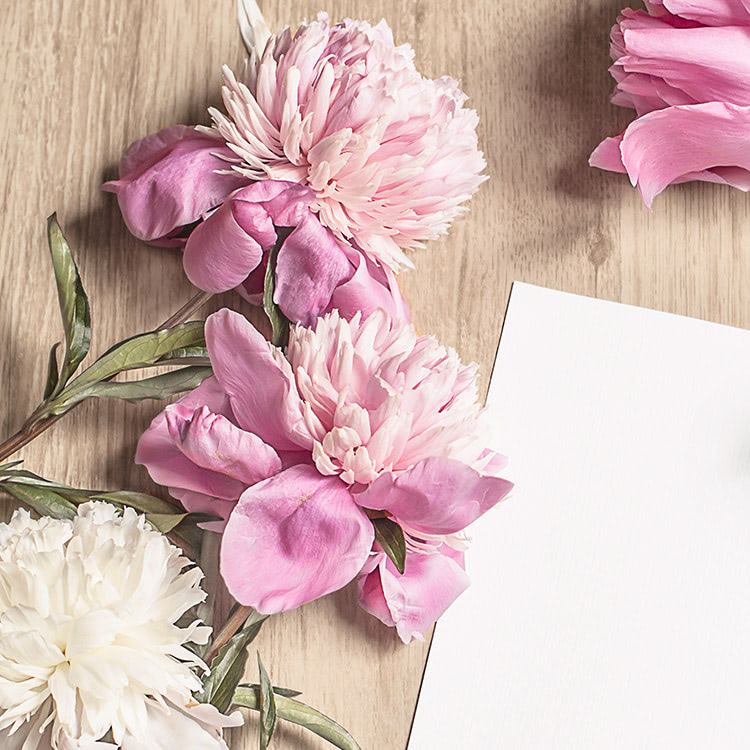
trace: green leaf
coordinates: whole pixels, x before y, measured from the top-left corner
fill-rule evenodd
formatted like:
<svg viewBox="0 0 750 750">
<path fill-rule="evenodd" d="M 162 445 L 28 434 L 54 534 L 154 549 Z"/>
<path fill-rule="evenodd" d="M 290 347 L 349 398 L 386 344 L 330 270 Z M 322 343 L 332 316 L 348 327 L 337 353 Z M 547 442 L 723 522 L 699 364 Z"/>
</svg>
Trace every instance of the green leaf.
<svg viewBox="0 0 750 750">
<path fill-rule="evenodd" d="M 49 356 L 47 378 L 43 398 L 45 401 L 54 393 L 59 381 L 59 370 L 57 356 L 57 350 L 60 345 L 59 341 L 51 348 Z"/>
<path fill-rule="evenodd" d="M 184 364 L 206 366 L 210 366 L 210 360 L 207 348 L 203 342 L 196 344 L 181 348 L 173 351 L 165 355 L 158 360 L 156 364 Z"/>
<path fill-rule="evenodd" d="M 405 569 L 406 549 L 404 534 L 400 526 L 389 518 L 382 517 L 380 518 L 370 518 L 375 531 L 375 539 L 385 553 L 394 564 L 399 573 L 403 574 Z"/>
<path fill-rule="evenodd" d="M 284 347 L 288 344 L 290 323 L 274 301 L 275 283 L 275 276 L 278 254 L 282 244 L 293 230 L 289 228 L 277 228 L 278 239 L 276 244 L 269 250 L 264 282 L 263 306 L 272 326 L 272 343 L 279 347 Z"/>
<path fill-rule="evenodd" d="M 22 459 L 11 461 L 4 464 L 0 465 L 0 473 L 4 473 L 23 463 Z"/>
<path fill-rule="evenodd" d="M 203 690 L 198 700 L 210 703 L 223 713 L 231 706 L 233 696 L 236 688 L 242 678 L 247 660 L 247 647 L 259 633 L 266 616 L 253 612 L 247 619 L 243 628 L 230 639 L 226 645 L 221 648 L 211 664 L 211 671 L 204 680 Z"/>
<path fill-rule="evenodd" d="M 104 381 L 93 384 L 87 388 L 79 391 L 64 401 L 68 407 L 87 398 L 113 398 L 135 403 L 148 399 L 164 400 L 176 394 L 191 390 L 198 386 L 203 380 L 212 375 L 211 367 L 185 367 L 173 371 L 135 381 L 120 382 Z"/>
<path fill-rule="evenodd" d="M 8 494 L 31 508 L 40 515 L 50 516 L 60 519 L 71 519 L 76 516 L 76 506 L 67 499 L 53 490 L 47 487 L 4 481 L 0 485 Z"/>
<path fill-rule="evenodd" d="M 296 700 L 282 696 L 275 690 L 276 695 L 275 699 L 277 718 L 302 726 L 341 750 L 362 750 L 354 739 L 346 730 L 333 720 L 316 710 Z M 244 687 L 237 688 L 234 697 L 234 705 L 260 711 L 260 689 L 254 686 Z"/>
<path fill-rule="evenodd" d="M 302 694 L 301 691 L 298 691 L 286 688 L 275 686 L 273 686 L 273 692 L 277 695 L 285 697 L 296 697 Z M 259 690 L 261 686 L 259 683 L 252 683 L 248 684 L 243 684 L 238 687 L 243 688 L 255 689 Z"/>
<path fill-rule="evenodd" d="M 91 338 L 91 324 L 89 303 L 83 288 L 78 270 L 67 242 L 57 220 L 55 213 L 48 218 L 47 228 L 49 245 L 56 281 L 59 303 L 65 335 L 66 349 L 58 380 L 52 392 L 59 392 L 73 374 L 89 350 Z"/>
<path fill-rule="evenodd" d="M 120 342 L 106 352 L 81 374 L 71 381 L 51 408 L 48 413 L 60 413 L 69 409 L 69 404 L 76 402 L 76 396 L 97 383 L 108 380 L 123 371 L 156 365 L 166 356 L 196 344 L 204 344 L 204 324 L 201 320 L 178 325 L 170 329 L 141 334 Z"/>
<path fill-rule="evenodd" d="M 271 742 L 276 723 L 276 711 L 275 698 L 273 688 L 267 673 L 263 665 L 259 652 L 258 651 L 257 656 L 260 684 L 259 698 L 260 724 L 260 733 L 259 746 L 260 750 L 266 750 Z"/>
</svg>

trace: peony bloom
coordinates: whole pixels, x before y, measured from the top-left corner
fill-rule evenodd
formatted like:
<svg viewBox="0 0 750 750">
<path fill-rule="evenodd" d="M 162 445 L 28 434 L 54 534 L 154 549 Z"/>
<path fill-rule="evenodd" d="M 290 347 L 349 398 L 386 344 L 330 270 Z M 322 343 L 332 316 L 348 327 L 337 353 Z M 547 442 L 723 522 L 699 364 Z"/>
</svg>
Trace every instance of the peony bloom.
<svg viewBox="0 0 750 750">
<path fill-rule="evenodd" d="M 146 750 L 171 750 L 175 744 L 200 750 L 227 750 L 221 728 L 242 723 L 238 714 L 228 718 L 209 705 L 198 705 L 191 696 L 202 685 L 193 668 L 205 668 L 186 643 L 205 643 L 210 630 L 196 622 L 184 627 L 176 624 L 183 614 L 206 597 L 199 586 L 202 575 L 198 568 L 185 569 L 189 562 L 163 535 L 151 530 L 131 508 L 121 514 L 105 502 L 82 504 L 74 520 L 32 519 L 26 511 L 17 511 L 9 524 L 0 524 L 0 736 L 3 748 L 23 750 Z M 102 739 L 110 732 L 115 744 Z"/>
<path fill-rule="evenodd" d="M 360 310 L 366 314 L 382 306 L 393 315 L 409 319 L 409 311 L 390 269 L 381 269 L 346 242 L 338 239 L 322 225 L 310 208 L 315 196 L 310 189 L 296 183 L 268 180 L 250 185 L 233 192 L 224 203 L 193 231 L 185 244 L 184 265 L 188 277 L 195 286 L 213 293 L 224 292 L 236 287 L 245 298 L 258 305 L 262 301 L 268 251 L 275 246 L 279 247 L 276 264 L 274 300 L 289 320 L 309 325 L 325 311 L 336 308 L 347 318 Z"/>
<path fill-rule="evenodd" d="M 610 70 L 616 82 L 612 103 L 635 109 L 638 117 L 619 137 L 606 139 L 592 154 L 589 164 L 603 169 L 627 173 L 650 209 L 653 198 L 669 184 L 695 180 L 723 183 L 750 191 L 750 12 L 740 0 L 732 0 L 714 5 L 683 0 L 665 0 L 650 4 L 651 14 L 625 8 L 612 30 L 611 52 L 614 64 Z"/>
<path fill-rule="evenodd" d="M 211 109 L 215 130 L 236 154 L 232 169 L 252 180 L 275 179 L 293 181 L 309 186 L 315 193 L 314 208 L 325 225 L 342 237 L 351 238 L 376 263 L 397 270 L 410 264 L 403 251 L 442 234 L 461 210 L 461 205 L 480 187 L 485 161 L 477 146 L 477 114 L 463 106 L 467 98 L 452 78 L 426 79 L 413 66 L 413 51 L 407 45 L 395 47 L 391 31 L 384 21 L 376 26 L 349 19 L 333 25 L 323 13 L 316 22 L 301 26 L 293 36 L 288 29 L 271 39 L 246 86 L 225 67 L 223 95 L 226 113 Z"/>
<path fill-rule="evenodd" d="M 159 415 L 139 443 L 136 460 L 189 509 L 207 511 L 227 519 L 222 543 L 221 572 L 234 598 L 267 614 L 287 610 L 335 590 L 362 576 L 362 606 L 399 631 L 405 641 L 426 630 L 466 586 L 459 532 L 508 494 L 511 484 L 497 475 L 505 459 L 484 447 L 478 430 L 481 410 L 477 402 L 476 368 L 462 365 L 455 352 L 440 346 L 432 336 L 417 336 L 412 326 L 379 310 L 365 319 L 356 314 L 348 323 L 335 312 L 318 319 L 314 327 L 293 326 L 286 354 L 268 343 L 244 317 L 224 309 L 207 320 L 206 339 L 215 375 Z M 365 511 L 390 518 L 402 527 L 408 547 L 405 573 L 398 574 L 374 542 L 373 524 Z"/>
</svg>

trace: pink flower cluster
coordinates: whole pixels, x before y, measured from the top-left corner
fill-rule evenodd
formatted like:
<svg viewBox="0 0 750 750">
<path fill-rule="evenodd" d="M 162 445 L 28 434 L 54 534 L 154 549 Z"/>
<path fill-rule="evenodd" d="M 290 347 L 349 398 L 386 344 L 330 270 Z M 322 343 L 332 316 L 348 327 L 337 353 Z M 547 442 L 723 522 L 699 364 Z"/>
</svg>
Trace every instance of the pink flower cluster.
<svg viewBox="0 0 750 750">
<path fill-rule="evenodd" d="M 139 443 L 137 460 L 189 510 L 207 512 L 224 518 L 215 528 L 222 531 L 221 572 L 228 589 L 238 601 L 268 615 L 294 608 L 358 579 L 362 607 L 396 629 L 405 642 L 422 635 L 469 583 L 463 567 L 463 529 L 507 495 L 512 485 L 498 476 L 506 460 L 482 445 L 475 368 L 462 365 L 454 351 L 440 346 L 432 336 L 417 336 L 409 322 L 391 319 L 382 309 L 365 318 L 356 313 L 349 322 L 335 312 L 320 318 L 313 327 L 294 326 L 286 353 L 268 343 L 243 316 L 223 309 L 206 322 L 206 340 L 215 376 L 158 415 Z M 376 541 L 371 516 L 387 517 L 402 527 L 407 547 L 405 571 L 401 575 Z"/>
<path fill-rule="evenodd" d="M 135 236 L 154 244 L 182 247 L 185 273 L 196 286 L 211 293 L 236 289 L 252 303 L 262 302 L 269 261 L 273 263 L 274 302 L 293 324 L 285 351 L 271 345 L 243 316 L 224 309 L 206 321 L 206 340 L 214 375 L 156 417 L 138 445 L 137 460 L 189 510 L 219 517 L 209 528 L 222 532 L 221 574 L 236 600 L 267 615 L 296 607 L 358 580 L 361 605 L 409 641 L 425 632 L 469 583 L 463 567 L 464 528 L 507 495 L 512 485 L 498 475 L 505 460 L 482 445 L 475 368 L 462 365 L 455 352 L 414 331 L 394 274 L 409 263 L 405 252 L 444 232 L 483 180 L 485 161 L 477 145 L 477 113 L 464 107 L 465 97 L 453 79 L 426 80 L 415 68 L 409 46 L 395 47 L 388 25 L 346 20 L 333 26 L 324 15 L 316 22 L 271 38 L 243 82 L 224 69 L 224 113 L 212 109 L 213 127 L 174 126 L 134 144 L 122 160 L 119 179 L 104 186 L 117 194 L 124 220 Z M 385 527 L 404 543 L 395 553 L 376 531 Z"/>
<path fill-rule="evenodd" d="M 718 2 L 691 0 L 652 0 L 646 3 L 648 11 L 625 9 L 611 31 L 611 53 L 614 63 L 610 70 L 617 84 L 611 101 L 618 105 L 635 109 L 638 116 L 621 135 L 604 140 L 591 156 L 590 165 L 604 169 L 627 173 L 650 209 L 655 196 L 670 184 L 696 180 L 727 184 L 745 191 L 750 190 L 750 2 L 746 0 L 722 0 Z"/>
<path fill-rule="evenodd" d="M 415 69 L 409 46 L 396 47 L 385 21 L 376 26 L 348 19 L 332 26 L 324 14 L 315 22 L 270 38 L 257 65 L 251 65 L 244 83 L 225 67 L 223 96 L 226 112 L 211 109 L 214 127 L 173 126 L 132 145 L 120 164 L 120 178 L 103 186 L 117 195 L 124 220 L 134 236 L 157 245 L 185 246 L 184 266 L 190 281 L 205 291 L 220 292 L 235 288 L 253 302 L 262 288 L 269 249 L 280 246 L 275 301 L 289 319 L 309 325 L 321 313 L 337 308 L 349 317 L 358 309 L 366 314 L 382 306 L 394 315 L 408 315 L 393 273 L 411 264 L 403 252 L 443 233 L 484 179 L 485 160 L 477 145 L 477 114 L 464 106 L 466 97 L 452 78 L 426 79 Z M 303 283 L 295 293 L 289 285 L 291 273 Z"/>
</svg>

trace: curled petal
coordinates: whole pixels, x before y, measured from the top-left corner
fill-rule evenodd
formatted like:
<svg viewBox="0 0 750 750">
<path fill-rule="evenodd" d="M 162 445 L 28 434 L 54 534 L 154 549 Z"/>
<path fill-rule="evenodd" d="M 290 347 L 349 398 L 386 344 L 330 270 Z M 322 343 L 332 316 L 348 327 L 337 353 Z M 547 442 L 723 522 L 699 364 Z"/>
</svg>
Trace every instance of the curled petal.
<svg viewBox="0 0 750 750">
<path fill-rule="evenodd" d="M 240 427 L 259 436 L 263 441 L 277 450 L 298 450 L 302 448 L 312 448 L 312 438 L 304 422 L 301 404 L 289 365 L 283 359 L 279 361 L 273 357 L 270 345 L 248 320 L 238 313 L 224 309 L 209 317 L 206 323 L 206 340 L 215 376 L 228 396 Z"/>
<path fill-rule="evenodd" d="M 234 478 L 249 485 L 265 479 L 281 470 L 281 461 L 275 450 L 263 442 L 258 436 L 240 429 L 224 416 L 212 413 L 206 406 L 202 406 L 187 418 L 178 411 L 167 409 L 166 413 L 169 432 L 175 443 L 184 455 L 199 466 Z"/>
<path fill-rule="evenodd" d="M 364 319 L 379 308 L 386 310 L 391 317 L 411 321 L 409 305 L 402 295 L 394 274 L 389 268 L 381 268 L 377 266 L 364 255 L 353 251 L 349 256 L 355 270 L 349 279 L 335 288 L 327 311 L 338 309 L 343 318 L 350 319 L 359 311 Z"/>
<path fill-rule="evenodd" d="M 116 193 L 123 217 L 130 231 L 139 239 L 158 243 L 176 231 L 200 219 L 203 214 L 221 204 L 225 198 L 247 180 L 236 173 L 220 174 L 228 168 L 227 159 L 235 159 L 234 154 L 222 140 L 184 125 L 176 125 L 134 143 L 123 158 L 120 167 L 120 179 L 103 184 L 104 191 Z"/>
<path fill-rule="evenodd" d="M 645 203 L 650 208 L 654 198 L 669 184 L 694 180 L 725 183 L 746 191 L 750 188 L 750 106 L 745 107 L 717 102 L 696 105 L 673 107 L 649 113 L 639 118 L 628 126 L 620 144 L 621 160 L 634 186 L 638 186 Z M 612 144 L 607 144 L 600 153 L 594 152 L 591 162 L 595 167 L 613 160 Z"/>
<path fill-rule="evenodd" d="M 259 264 L 263 255 L 263 249 L 256 239 L 247 233 L 238 221 L 238 205 L 234 198 L 230 198 L 194 230 L 186 242 L 183 263 L 187 277 L 195 286 L 207 292 L 218 293 L 226 291 L 240 284 Z M 275 237 L 273 229 L 266 217 L 271 233 Z"/>
<path fill-rule="evenodd" d="M 286 611 L 343 587 L 355 577 L 367 560 L 374 538 L 373 525 L 354 502 L 347 487 L 336 477 L 323 477 L 311 465 L 297 465 L 250 488 L 244 493 L 229 519 L 223 539 L 221 553 L 221 572 L 228 589 L 237 601 L 266 614 Z"/>
<path fill-rule="evenodd" d="M 276 283 L 274 299 L 289 320 L 310 326 L 330 303 L 333 292 L 337 286 L 351 277 L 352 268 L 339 243 L 330 231 L 323 227 L 312 212 L 308 212 L 284 242 L 279 252 L 276 269 Z"/>
<path fill-rule="evenodd" d="M 355 497 L 361 507 L 387 511 L 415 531 L 430 534 L 452 534 L 461 531 L 505 497 L 513 487 L 512 483 L 502 478 L 482 474 L 459 460 L 431 456 L 401 474 L 383 473 L 366 489 Z"/>
<path fill-rule="evenodd" d="M 392 562 L 384 556 L 375 570 L 359 579 L 359 603 L 365 610 L 389 626 L 395 626 L 400 637 L 406 644 L 413 639 L 423 640 L 423 633 L 428 630 L 469 585 L 469 580 L 464 570 L 463 554 L 443 545 L 437 551 L 429 554 L 414 553 L 407 555 L 404 575 L 399 574 Z"/>
<path fill-rule="evenodd" d="M 215 377 L 211 377 L 156 417 L 139 441 L 136 453 L 136 463 L 144 465 L 152 479 L 159 484 L 167 486 L 175 497 L 185 491 L 223 500 L 237 500 L 246 487 L 245 483 L 233 477 L 197 464 L 184 454 L 170 432 L 168 422 L 168 415 L 186 420 L 191 419 L 197 409 L 205 406 L 215 414 L 231 417 L 232 413 L 228 398 Z"/>
</svg>

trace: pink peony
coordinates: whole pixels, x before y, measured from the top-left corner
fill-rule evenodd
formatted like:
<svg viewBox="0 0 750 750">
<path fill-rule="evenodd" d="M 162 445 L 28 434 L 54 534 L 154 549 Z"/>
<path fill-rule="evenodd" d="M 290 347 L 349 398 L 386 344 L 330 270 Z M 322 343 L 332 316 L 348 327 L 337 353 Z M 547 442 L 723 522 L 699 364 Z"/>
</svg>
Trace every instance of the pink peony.
<svg viewBox="0 0 750 750">
<path fill-rule="evenodd" d="M 348 19 L 332 26 L 323 13 L 317 22 L 301 26 L 293 37 L 289 29 L 270 39 L 258 65 L 245 86 L 225 67 L 223 96 L 227 114 L 211 109 L 215 130 L 236 154 L 232 169 L 252 180 L 273 179 L 293 181 L 309 186 L 315 193 L 314 209 L 323 223 L 341 237 L 352 238 L 375 263 L 395 269 L 411 265 L 403 251 L 442 234 L 462 209 L 461 205 L 480 187 L 485 161 L 477 146 L 477 114 L 463 107 L 466 97 L 452 78 L 426 79 L 415 69 L 410 46 L 395 47 L 391 31 L 384 21 L 376 26 Z"/>
<path fill-rule="evenodd" d="M 395 625 L 405 642 L 425 631 L 467 585 L 459 532 L 508 494 L 511 484 L 498 476 L 505 459 L 483 447 L 478 429 L 481 411 L 477 401 L 476 368 L 462 365 L 454 351 L 441 347 L 432 336 L 417 336 L 412 326 L 379 310 L 365 319 L 357 314 L 348 322 L 335 312 L 318 319 L 314 328 L 292 327 L 287 354 L 269 344 L 244 317 L 224 309 L 207 320 L 206 339 L 215 375 L 157 417 L 138 445 L 137 461 L 190 510 L 208 512 L 225 518 L 221 570 L 228 589 L 238 601 L 268 614 L 290 609 L 342 587 L 359 575 L 361 605 L 389 625 Z M 408 552 L 405 572 L 402 576 L 374 542 L 373 525 L 364 509 L 392 518 L 404 531 Z"/>
<path fill-rule="evenodd" d="M 710 4 L 684 0 L 664 0 L 650 3 L 650 13 L 625 9 L 612 30 L 611 52 L 614 64 L 610 70 L 617 83 L 612 99 L 614 104 L 635 109 L 638 117 L 619 137 L 606 139 L 591 155 L 590 165 L 604 169 L 627 173 L 650 208 L 654 197 L 669 184 L 697 180 L 723 183 L 750 191 L 750 62 L 750 6 L 738 0 Z"/>
</svg>

